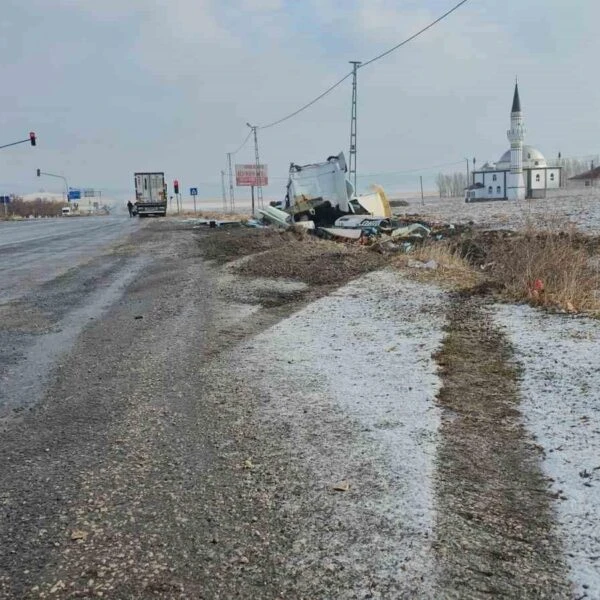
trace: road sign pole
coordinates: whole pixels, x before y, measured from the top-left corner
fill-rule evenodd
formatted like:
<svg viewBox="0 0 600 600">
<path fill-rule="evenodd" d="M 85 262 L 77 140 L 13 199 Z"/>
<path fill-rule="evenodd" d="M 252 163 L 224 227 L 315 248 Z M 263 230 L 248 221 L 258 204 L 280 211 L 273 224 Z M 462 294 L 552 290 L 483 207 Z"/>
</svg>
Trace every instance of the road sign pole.
<svg viewBox="0 0 600 600">
<path fill-rule="evenodd" d="M 193 196 L 194 208 L 194 213 L 197 214 L 197 208 L 196 199 L 196 195 Z"/>
</svg>

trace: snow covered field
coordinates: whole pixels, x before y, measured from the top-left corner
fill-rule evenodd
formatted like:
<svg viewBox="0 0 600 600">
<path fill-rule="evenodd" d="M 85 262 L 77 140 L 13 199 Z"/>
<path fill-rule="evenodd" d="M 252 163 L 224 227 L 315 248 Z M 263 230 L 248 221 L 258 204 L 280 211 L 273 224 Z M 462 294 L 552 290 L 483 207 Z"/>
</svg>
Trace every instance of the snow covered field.
<svg viewBox="0 0 600 600">
<path fill-rule="evenodd" d="M 526 425 L 544 451 L 543 466 L 547 475 L 553 479 L 552 487 L 557 497 L 555 505 L 562 533 L 563 543 L 577 593 L 576 598 L 600 599 L 600 322 L 594 320 L 547 314 L 525 306 L 499 306 L 494 312 L 497 322 L 505 328 L 515 349 L 516 359 L 523 368 L 522 389 L 522 409 Z"/>
<path fill-rule="evenodd" d="M 426 198 L 422 207 L 420 199 L 411 199 L 409 207 L 393 209 L 396 214 L 409 214 L 418 213 L 444 222 L 465 223 L 471 221 L 490 228 L 500 228 L 519 229 L 524 227 L 529 223 L 536 225 L 541 224 L 551 224 L 557 226 L 572 224 L 582 231 L 588 233 L 600 233 L 600 187 L 597 192 L 573 191 L 560 190 L 560 194 L 549 196 L 545 199 L 518 201 L 496 201 L 467 203 L 461 198 Z"/>
<path fill-rule="evenodd" d="M 360 572 L 365 589 L 340 591 L 337 598 L 376 597 L 429 597 L 435 577 L 431 553 L 433 537 L 432 480 L 440 415 L 434 399 L 441 384 L 432 355 L 442 342 L 446 298 L 436 287 L 410 282 L 394 271 L 370 273 L 312 304 L 238 348 L 234 360 L 244 377 L 260 382 L 260 393 L 266 397 L 261 419 L 275 428 L 288 423 L 287 439 L 291 460 L 299 460 L 311 471 L 311 481 L 303 483 L 303 496 L 311 499 L 308 507 L 300 500 L 285 507 L 294 518 L 309 519 L 303 526 L 304 540 L 298 540 L 298 568 L 301 573 L 329 560 L 349 571 Z M 343 522 L 343 528 L 333 536 L 328 556 L 321 556 L 318 548 L 311 547 L 310 541 L 324 535 L 319 513 L 328 514 L 327 523 Z M 348 491 L 331 491 L 339 484 Z M 383 595 L 370 595 L 374 589 L 382 590 Z"/>
</svg>

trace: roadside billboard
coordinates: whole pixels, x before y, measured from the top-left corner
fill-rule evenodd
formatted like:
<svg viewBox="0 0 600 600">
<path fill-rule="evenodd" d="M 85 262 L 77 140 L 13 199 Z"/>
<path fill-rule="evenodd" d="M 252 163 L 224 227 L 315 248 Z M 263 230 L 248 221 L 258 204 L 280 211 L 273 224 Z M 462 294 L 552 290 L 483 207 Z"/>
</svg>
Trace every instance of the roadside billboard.
<svg viewBox="0 0 600 600">
<path fill-rule="evenodd" d="M 267 165 L 262 164 L 257 168 L 257 164 L 235 164 L 236 180 L 236 186 L 242 187 L 243 186 L 268 186 L 268 174 Z"/>
</svg>

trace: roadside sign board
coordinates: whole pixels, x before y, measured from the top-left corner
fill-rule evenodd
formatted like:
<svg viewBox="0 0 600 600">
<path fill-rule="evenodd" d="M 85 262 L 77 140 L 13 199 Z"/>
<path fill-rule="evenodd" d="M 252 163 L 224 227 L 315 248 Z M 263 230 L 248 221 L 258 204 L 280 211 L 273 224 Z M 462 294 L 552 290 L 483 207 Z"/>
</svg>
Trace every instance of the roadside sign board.
<svg viewBox="0 0 600 600">
<path fill-rule="evenodd" d="M 71 200 L 80 200 L 81 198 L 81 190 L 75 189 L 70 188 L 68 194 L 68 199 Z"/>
<path fill-rule="evenodd" d="M 235 164 L 236 178 L 236 186 L 242 187 L 257 186 L 259 185 L 264 186 L 268 186 L 268 172 L 267 165 L 264 164 L 258 165 L 258 170 L 256 164 Z"/>
<path fill-rule="evenodd" d="M 9 204 L 11 200 L 10 197 L 11 196 L 3 195 L 1 196 L 0 197 L 0 204 Z"/>
<path fill-rule="evenodd" d="M 84 189 L 83 192 L 83 196 L 86 198 L 90 198 L 95 197 L 96 194 L 94 189 Z"/>
<path fill-rule="evenodd" d="M 190 188 L 190 195 L 193 196 L 197 196 L 198 194 L 198 188 L 194 187 Z"/>
</svg>

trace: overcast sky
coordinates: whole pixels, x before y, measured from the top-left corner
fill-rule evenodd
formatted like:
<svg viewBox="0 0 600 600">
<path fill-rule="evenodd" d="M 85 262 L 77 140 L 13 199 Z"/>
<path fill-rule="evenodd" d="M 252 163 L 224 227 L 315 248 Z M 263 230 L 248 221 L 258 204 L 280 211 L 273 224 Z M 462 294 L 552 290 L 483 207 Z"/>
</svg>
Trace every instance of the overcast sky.
<svg viewBox="0 0 600 600">
<path fill-rule="evenodd" d="M 135 170 L 165 170 L 169 181 L 178 177 L 184 190 L 197 184 L 203 197 L 219 195 L 226 152 L 235 150 L 247 134 L 246 122 L 265 123 L 286 115 L 329 87 L 349 70 L 348 60 L 368 60 L 413 33 L 450 8 L 456 0 L 116 0 L 3 0 L 0 18 L 1 83 L 0 96 L 0 144 L 23 138 L 33 129 L 39 137 L 39 147 L 20 146 L 0 152 L 0 194 L 60 188 L 56 182 L 35 178 L 35 168 L 67 175 L 72 186 L 98 187 L 119 198 L 131 196 Z M 381 182 L 393 189 L 417 189 L 420 168 L 429 183 L 439 169 L 429 168 L 475 156 L 479 163 L 498 159 L 508 146 L 506 138 L 515 75 L 519 77 L 528 143 L 537 146 L 547 157 L 592 155 L 600 152 L 600 82 L 598 75 L 600 4 L 594 0 L 505 0 L 471 0 L 448 19 L 407 46 L 359 72 L 359 185 Z M 351 86 L 349 79 L 325 99 L 283 125 L 260 132 L 261 159 L 268 164 L 272 183 L 264 195 L 274 198 L 282 195 L 289 163 L 317 162 L 348 148 Z M 253 162 L 253 148 L 250 143 L 236 156 L 236 162 Z M 393 176 L 369 175 L 394 172 Z"/>
</svg>

